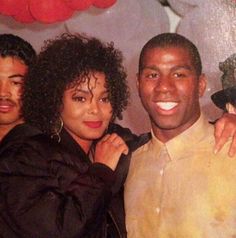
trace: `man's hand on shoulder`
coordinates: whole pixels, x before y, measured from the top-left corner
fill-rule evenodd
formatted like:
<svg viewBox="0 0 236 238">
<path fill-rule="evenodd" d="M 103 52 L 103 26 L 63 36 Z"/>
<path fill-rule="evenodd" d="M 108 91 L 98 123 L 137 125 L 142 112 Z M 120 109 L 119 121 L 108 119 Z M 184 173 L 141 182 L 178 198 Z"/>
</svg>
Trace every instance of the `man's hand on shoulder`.
<svg viewBox="0 0 236 238">
<path fill-rule="evenodd" d="M 221 150 L 221 149 L 226 142 L 227 142 L 230 137 L 232 137 L 232 140 L 230 148 L 228 153 L 230 157 L 233 157 L 236 153 L 236 115 L 227 113 L 224 113 L 222 117 L 218 119 L 216 123 L 215 124 L 215 153 L 216 153 Z"/>
</svg>

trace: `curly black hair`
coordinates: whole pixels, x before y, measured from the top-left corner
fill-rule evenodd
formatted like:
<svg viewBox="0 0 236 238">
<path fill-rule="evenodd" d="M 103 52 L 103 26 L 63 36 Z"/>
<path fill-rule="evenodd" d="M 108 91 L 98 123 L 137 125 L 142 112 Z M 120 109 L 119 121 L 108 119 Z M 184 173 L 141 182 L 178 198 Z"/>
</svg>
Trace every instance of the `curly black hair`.
<svg viewBox="0 0 236 238">
<path fill-rule="evenodd" d="M 25 65 L 29 66 L 33 64 L 36 58 L 36 53 L 34 49 L 31 44 L 18 36 L 11 34 L 0 34 L 0 57 L 4 57 L 2 58 L 9 57 L 16 57 L 21 60 L 25 63 Z"/>
<path fill-rule="evenodd" d="M 93 72 L 101 72 L 105 74 L 106 83 L 108 88 L 109 96 L 113 111 L 113 119 L 117 118 L 122 119 L 122 111 L 127 107 L 129 95 L 128 85 L 126 80 L 127 75 L 122 63 L 123 57 L 120 51 L 114 48 L 114 43 L 104 43 L 96 38 L 86 36 L 82 34 L 73 34 L 65 33 L 55 39 L 46 41 L 44 46 L 39 54 L 35 65 L 29 69 L 24 87 L 23 100 L 23 114 L 25 121 L 39 128 L 44 132 L 48 134 L 54 133 L 57 122 L 60 116 L 60 110 L 63 103 L 63 96 L 64 92 L 67 88 L 79 83 L 85 78 L 89 78 L 89 74 Z"/>
</svg>

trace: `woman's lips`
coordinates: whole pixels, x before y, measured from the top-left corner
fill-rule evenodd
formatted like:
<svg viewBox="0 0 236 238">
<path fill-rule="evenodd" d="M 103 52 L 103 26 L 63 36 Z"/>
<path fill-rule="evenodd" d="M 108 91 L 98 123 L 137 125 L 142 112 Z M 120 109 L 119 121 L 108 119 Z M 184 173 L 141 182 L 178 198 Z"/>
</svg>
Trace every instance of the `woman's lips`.
<svg viewBox="0 0 236 238">
<path fill-rule="evenodd" d="M 93 128 L 100 128 L 102 125 L 102 121 L 84 121 L 84 125 L 85 123 L 88 127 Z"/>
</svg>

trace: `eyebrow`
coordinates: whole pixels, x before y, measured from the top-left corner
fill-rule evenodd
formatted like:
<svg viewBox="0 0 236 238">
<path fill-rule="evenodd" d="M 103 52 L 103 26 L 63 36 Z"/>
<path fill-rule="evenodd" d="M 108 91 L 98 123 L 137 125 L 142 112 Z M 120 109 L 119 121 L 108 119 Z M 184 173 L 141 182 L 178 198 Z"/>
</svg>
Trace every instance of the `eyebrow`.
<svg viewBox="0 0 236 238">
<path fill-rule="evenodd" d="M 90 94 L 92 91 L 81 89 L 75 89 L 71 91 L 76 93 L 80 92 L 78 93 Z M 103 90 L 105 91 L 101 91 L 101 93 L 102 95 L 107 94 L 110 92 L 107 90 Z"/>
<path fill-rule="evenodd" d="M 175 70 L 181 69 L 185 69 L 190 71 L 194 70 L 192 69 L 194 68 L 188 65 L 179 65 L 175 66 L 172 68 L 173 72 Z"/>
<path fill-rule="evenodd" d="M 157 71 L 159 69 L 155 66 L 145 66 L 140 69 L 142 70 L 148 69 L 155 70 Z"/>
<path fill-rule="evenodd" d="M 172 69 L 173 71 L 176 70 L 180 69 L 193 70 L 193 68 L 191 66 L 187 65 L 176 65 L 178 66 L 174 66 Z M 159 70 L 159 68 L 155 66 L 145 66 L 140 69 L 142 70 L 149 69 L 157 71 Z"/>
<path fill-rule="evenodd" d="M 23 78 L 25 76 L 21 74 L 14 74 L 12 75 L 11 75 L 7 78 L 14 78 L 18 77 Z"/>
</svg>

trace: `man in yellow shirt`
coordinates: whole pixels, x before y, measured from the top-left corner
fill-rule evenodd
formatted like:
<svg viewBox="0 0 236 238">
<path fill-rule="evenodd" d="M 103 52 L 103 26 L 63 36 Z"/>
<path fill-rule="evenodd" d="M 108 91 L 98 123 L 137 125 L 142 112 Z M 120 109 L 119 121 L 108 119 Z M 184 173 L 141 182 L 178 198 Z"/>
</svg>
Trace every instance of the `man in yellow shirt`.
<svg viewBox="0 0 236 238">
<path fill-rule="evenodd" d="M 206 86 L 206 79 L 202 71 L 201 59 L 197 49 L 194 44 L 184 37 L 174 33 L 165 33 L 155 37 L 148 41 L 141 51 L 137 84 L 142 103 L 150 118 L 152 139 L 133 153 L 129 172 L 125 187 L 125 203 L 128 238 L 217 238 L 236 237 L 236 160 L 229 158 L 228 151 L 230 143 L 229 140 L 219 153 L 214 153 L 214 132 L 213 127 L 201 113 L 199 99 L 204 93 Z"/>
</svg>

